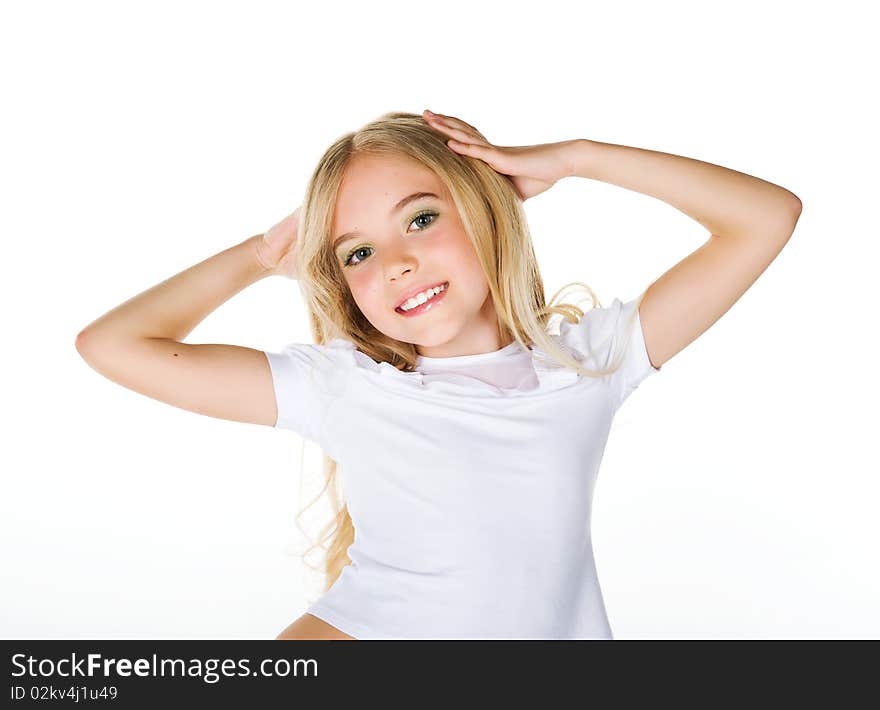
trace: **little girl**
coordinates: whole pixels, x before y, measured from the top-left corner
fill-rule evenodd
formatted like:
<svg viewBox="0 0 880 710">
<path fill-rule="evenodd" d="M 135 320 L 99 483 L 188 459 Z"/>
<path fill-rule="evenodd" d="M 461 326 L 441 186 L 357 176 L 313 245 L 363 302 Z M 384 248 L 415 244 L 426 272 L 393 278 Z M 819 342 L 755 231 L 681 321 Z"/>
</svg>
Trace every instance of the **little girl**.
<svg viewBox="0 0 880 710">
<path fill-rule="evenodd" d="M 291 430 L 322 447 L 329 488 L 339 470 L 345 500 L 329 526 L 324 594 L 278 636 L 284 639 L 612 639 L 593 559 L 590 529 L 592 493 L 614 415 L 637 386 L 717 321 L 755 281 L 788 241 L 800 214 L 800 200 L 785 188 L 732 170 L 680 156 L 583 139 L 520 147 L 496 147 L 464 120 L 429 113 L 389 113 L 330 145 L 312 174 L 301 207 L 270 229 L 211 257 L 124 303 L 86 327 L 77 338 L 78 351 L 94 369 L 127 388 L 199 414 Z M 573 303 L 547 304 L 522 203 L 571 175 L 600 180 L 662 199 L 704 225 L 711 234 L 702 246 L 663 274 L 636 298 L 601 307 L 590 290 L 593 307 L 585 313 Z M 277 353 L 230 345 L 183 343 L 194 327 L 231 296 L 269 274 L 298 279 L 316 344 L 292 343 Z M 557 333 L 549 325 L 553 314 L 562 316 Z"/>
</svg>

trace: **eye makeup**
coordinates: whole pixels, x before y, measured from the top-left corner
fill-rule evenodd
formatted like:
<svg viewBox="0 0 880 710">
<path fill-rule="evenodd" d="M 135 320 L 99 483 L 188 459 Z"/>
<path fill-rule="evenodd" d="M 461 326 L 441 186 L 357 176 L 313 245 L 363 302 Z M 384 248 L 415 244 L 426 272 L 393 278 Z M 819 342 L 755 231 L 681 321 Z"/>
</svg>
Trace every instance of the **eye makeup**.
<svg viewBox="0 0 880 710">
<path fill-rule="evenodd" d="M 428 217 L 432 218 L 426 225 L 414 231 L 424 231 L 434 223 L 439 214 L 436 210 L 424 209 L 418 212 L 409 222 L 410 225 L 420 219 Z M 372 248 L 361 245 L 349 250 L 343 260 L 343 266 L 347 267 L 356 266 L 362 263 L 366 259 L 361 259 L 354 263 L 350 263 L 351 257 L 360 251 Z"/>
</svg>

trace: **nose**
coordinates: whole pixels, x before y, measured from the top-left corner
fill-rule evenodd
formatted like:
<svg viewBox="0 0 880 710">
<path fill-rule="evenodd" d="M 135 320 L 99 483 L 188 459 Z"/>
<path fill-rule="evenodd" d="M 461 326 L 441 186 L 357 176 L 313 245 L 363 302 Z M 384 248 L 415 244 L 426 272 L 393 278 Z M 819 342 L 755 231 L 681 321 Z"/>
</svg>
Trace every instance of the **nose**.
<svg viewBox="0 0 880 710">
<path fill-rule="evenodd" d="M 405 274 L 409 273 L 413 271 L 412 267 L 407 266 L 405 267 L 400 267 L 393 269 L 389 270 L 391 280 L 397 280 L 401 278 Z"/>
<path fill-rule="evenodd" d="M 385 268 L 389 280 L 393 281 L 399 279 L 405 274 L 413 272 L 415 268 L 415 260 L 404 247 L 403 249 L 387 252 L 387 261 Z"/>
</svg>

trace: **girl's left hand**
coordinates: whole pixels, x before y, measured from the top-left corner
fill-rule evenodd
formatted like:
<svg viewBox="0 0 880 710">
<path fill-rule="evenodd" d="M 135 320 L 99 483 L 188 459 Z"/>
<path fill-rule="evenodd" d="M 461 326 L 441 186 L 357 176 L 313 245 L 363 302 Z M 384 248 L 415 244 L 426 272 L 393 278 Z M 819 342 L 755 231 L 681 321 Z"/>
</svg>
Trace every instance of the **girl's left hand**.
<svg viewBox="0 0 880 710">
<path fill-rule="evenodd" d="M 426 110 L 423 114 L 425 121 L 433 128 L 450 137 L 447 146 L 457 153 L 480 159 L 498 172 L 509 178 L 520 197 L 524 201 L 547 190 L 562 178 L 574 175 L 571 159 L 571 149 L 576 140 L 527 146 L 494 146 L 474 127 L 457 118 L 432 113 Z"/>
</svg>

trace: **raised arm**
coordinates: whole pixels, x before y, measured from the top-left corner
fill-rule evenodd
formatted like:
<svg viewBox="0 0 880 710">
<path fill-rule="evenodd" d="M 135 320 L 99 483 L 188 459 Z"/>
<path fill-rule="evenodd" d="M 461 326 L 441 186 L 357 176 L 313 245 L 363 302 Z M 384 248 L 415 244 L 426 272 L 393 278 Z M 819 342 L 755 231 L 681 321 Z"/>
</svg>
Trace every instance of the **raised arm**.
<svg viewBox="0 0 880 710">
<path fill-rule="evenodd" d="M 205 317 L 238 292 L 266 276 L 280 274 L 295 277 L 291 272 L 279 270 L 283 250 L 269 248 L 262 233 L 208 258 L 119 305 L 84 328 L 76 338 L 76 349 L 92 368 L 109 379 L 129 389 L 180 408 L 217 418 L 274 426 L 278 416 L 270 367 L 264 352 L 247 347 L 219 344 L 188 344 L 181 342 Z M 295 231 L 291 238 L 284 237 L 288 247 L 295 242 Z"/>
</svg>

